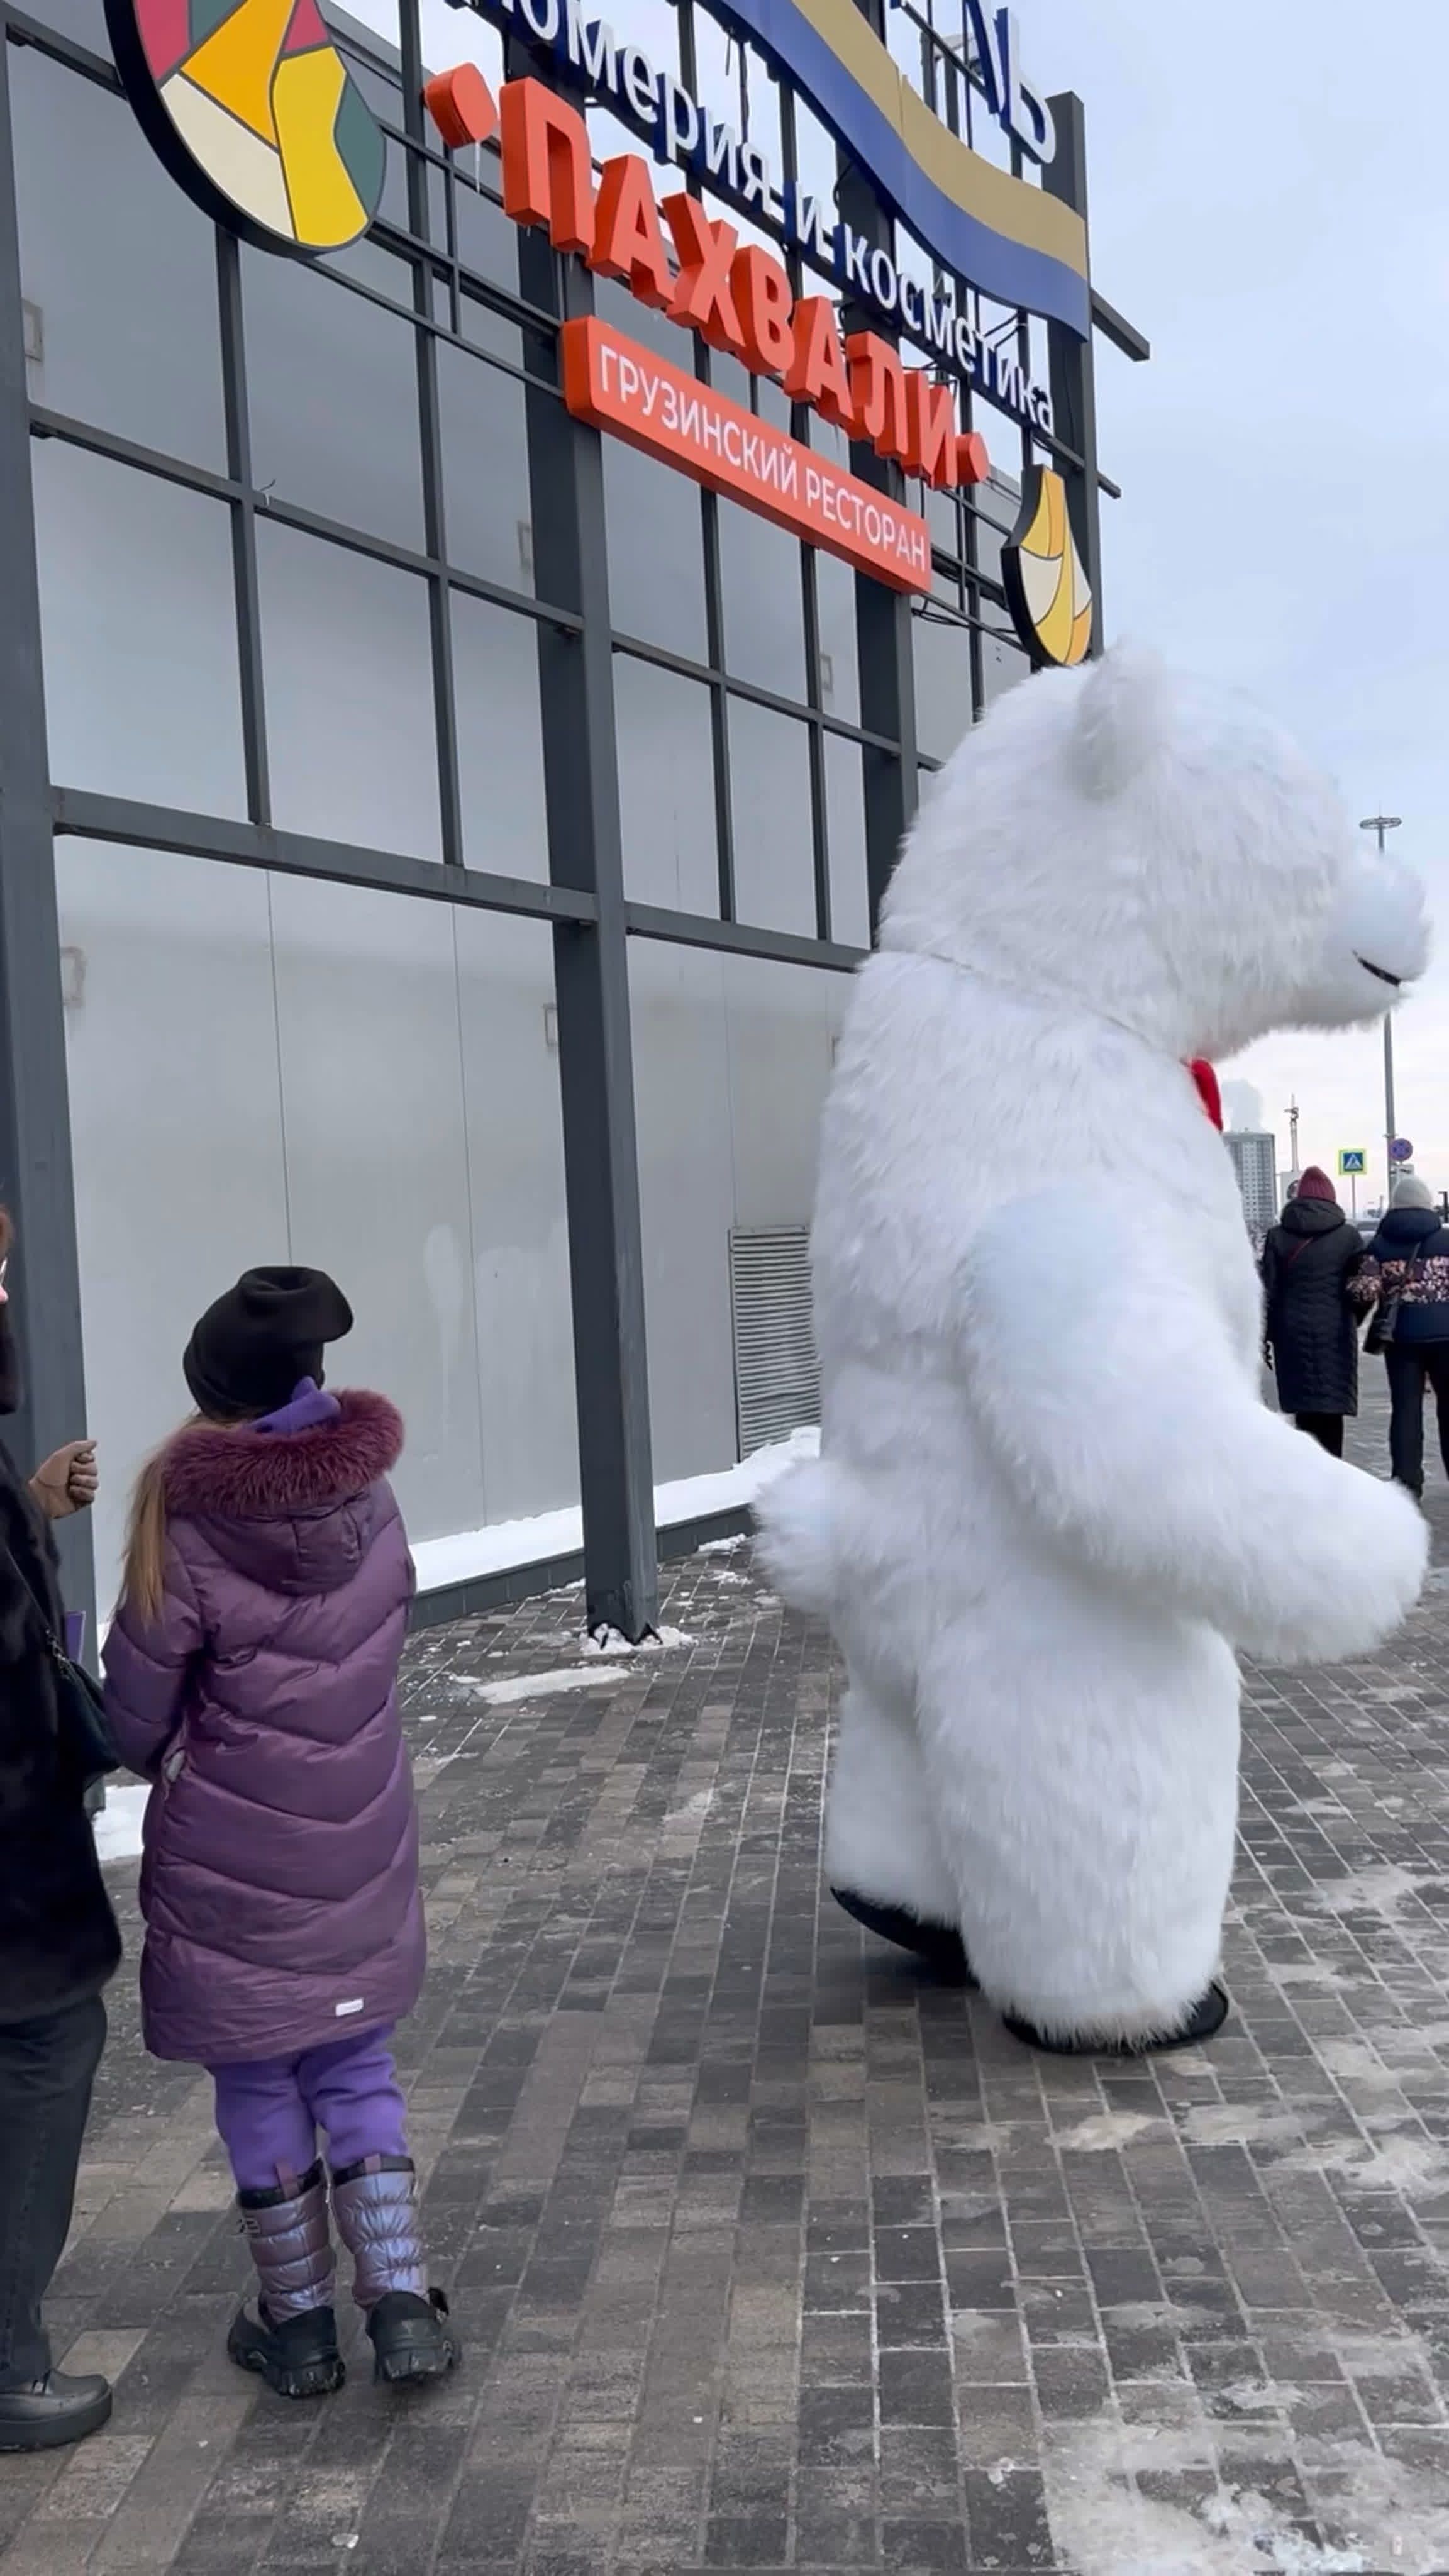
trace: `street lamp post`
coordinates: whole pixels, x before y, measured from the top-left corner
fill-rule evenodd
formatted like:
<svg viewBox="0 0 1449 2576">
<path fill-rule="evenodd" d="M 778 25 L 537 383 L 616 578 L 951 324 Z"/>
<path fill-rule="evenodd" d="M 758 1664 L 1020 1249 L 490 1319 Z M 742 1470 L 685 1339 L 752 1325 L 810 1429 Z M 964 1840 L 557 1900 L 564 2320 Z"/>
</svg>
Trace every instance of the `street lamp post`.
<svg viewBox="0 0 1449 2576">
<path fill-rule="evenodd" d="M 1384 1017 L 1384 1066 L 1386 1175 L 1384 1205 L 1386 1210 L 1391 1200 L 1394 1166 L 1392 1148 L 1397 1134 L 1394 1087 L 1393 1036 L 1393 1016 L 1390 1010 Z M 1375 831 L 1380 856 L 1385 853 L 1387 832 L 1401 827 L 1402 818 L 1380 812 L 1373 817 L 1363 819 L 1360 828 Z"/>
</svg>

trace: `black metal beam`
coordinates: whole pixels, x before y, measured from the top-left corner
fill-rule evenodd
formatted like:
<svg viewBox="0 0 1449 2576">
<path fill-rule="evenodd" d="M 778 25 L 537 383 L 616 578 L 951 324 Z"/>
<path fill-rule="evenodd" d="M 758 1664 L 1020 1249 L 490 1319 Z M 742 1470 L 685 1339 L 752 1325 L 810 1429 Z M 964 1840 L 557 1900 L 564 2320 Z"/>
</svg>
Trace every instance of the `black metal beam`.
<svg viewBox="0 0 1449 2576">
<path fill-rule="evenodd" d="M 1100 653 L 1104 646 L 1099 486 L 1093 341 L 1090 331 L 1083 339 L 1053 323 L 1048 328 L 1050 384 L 1054 418 L 1065 440 L 1082 459 L 1082 465 L 1065 470 L 1069 518 L 1093 599 L 1092 653 Z M 1049 101 L 1058 143 L 1053 161 L 1043 174 L 1043 187 L 1087 221 L 1088 207 L 1084 112 L 1081 100 L 1071 92 L 1057 94 Z"/>
<path fill-rule="evenodd" d="M 911 599 L 867 574 L 858 572 L 855 579 L 861 727 L 890 743 L 891 749 L 867 749 L 863 757 L 869 921 L 874 938 L 884 896 L 918 801 L 917 730 L 914 691 Z M 842 153 L 837 199 L 840 218 L 873 246 L 893 251 L 893 225 L 867 179 Z M 900 503 L 905 496 L 900 469 L 863 444 L 851 444 L 851 472 Z M 881 42 L 886 42 L 886 0 L 856 0 L 857 7 Z M 875 315 L 842 299 L 842 331 L 881 328 Z"/>
<path fill-rule="evenodd" d="M 1093 323 L 1098 330 L 1129 359 L 1139 363 L 1150 360 L 1151 346 L 1147 338 L 1123 317 L 1094 286 L 1091 291 L 1091 306 Z"/>
<path fill-rule="evenodd" d="M 543 624 L 537 630 L 551 877 L 557 886 L 593 897 L 594 922 L 555 930 L 554 953 L 588 1627 L 612 1626 L 634 1641 L 656 1625 L 658 1589 L 629 983 L 601 437 L 541 388 L 526 395 L 535 574 L 541 592 L 576 611 L 582 623 L 574 633 Z M 592 281 L 578 261 L 560 261 L 542 232 L 528 229 L 519 239 L 520 282 L 527 299 L 565 319 L 592 309 Z M 557 339 L 552 336 L 531 354 L 540 374 L 557 365 Z M 509 75 L 536 69 L 522 46 L 509 44 Z"/>
<path fill-rule="evenodd" d="M 0 43 L 0 602 L 0 1023 L 0 1191 L 17 1225 L 8 1283 L 24 1362 L 24 1396 L 10 1433 L 24 1473 L 86 1428 L 84 1361 L 53 832 L 47 761 L 40 608 L 31 478 L 20 250 L 15 182 L 9 47 Z M 91 1643 L 95 1632 L 94 1568 L 89 1523 L 83 1514 L 60 1526 L 65 1587 L 70 1607 L 86 1612 Z"/>
<path fill-rule="evenodd" d="M 51 808 L 56 832 L 102 841 L 155 849 L 552 921 L 587 923 L 596 918 L 596 905 L 588 891 L 478 872 L 221 817 L 196 814 L 144 802 L 62 787 L 52 791 Z"/>
<path fill-rule="evenodd" d="M 779 963 L 801 964 L 840 972 L 853 973 L 867 953 L 846 944 L 725 921 L 716 922 L 696 915 L 631 902 L 625 905 L 626 930 L 632 936 Z"/>
</svg>

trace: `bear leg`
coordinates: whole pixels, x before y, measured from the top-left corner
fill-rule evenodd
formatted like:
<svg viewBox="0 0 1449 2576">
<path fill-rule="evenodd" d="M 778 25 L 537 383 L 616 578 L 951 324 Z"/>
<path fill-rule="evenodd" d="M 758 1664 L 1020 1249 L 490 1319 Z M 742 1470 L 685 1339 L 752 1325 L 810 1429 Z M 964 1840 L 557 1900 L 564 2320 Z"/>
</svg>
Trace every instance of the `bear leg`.
<svg viewBox="0 0 1449 2576">
<path fill-rule="evenodd" d="M 1128 2055 L 1209 2038 L 1226 2017 L 1227 2002 L 1217 1978 L 1236 1817 L 1239 1681 L 1232 1650 L 1211 1632 L 1055 1585 L 1046 1617 L 1031 1585 L 999 1606 L 1012 1615 L 995 1635 L 980 1618 L 943 1630 L 929 1654 L 916 1701 L 929 1814 L 955 1885 L 963 1942 L 983 1992 L 1021 2038 L 1058 2053 Z"/>
<path fill-rule="evenodd" d="M 827 1802 L 825 1859 L 830 1890 L 845 1911 L 873 1933 L 930 1961 L 944 1972 L 967 1978 L 954 1882 L 937 1837 L 921 1753 L 912 1722 L 852 1678 L 844 1696 Z"/>
</svg>

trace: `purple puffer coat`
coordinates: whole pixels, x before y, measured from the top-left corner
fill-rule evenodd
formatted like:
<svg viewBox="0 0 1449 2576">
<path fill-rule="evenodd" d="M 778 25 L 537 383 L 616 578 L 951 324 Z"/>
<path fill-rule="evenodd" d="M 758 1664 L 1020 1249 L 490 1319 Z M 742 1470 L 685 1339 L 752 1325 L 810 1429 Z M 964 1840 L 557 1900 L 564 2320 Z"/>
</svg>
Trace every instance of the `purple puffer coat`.
<svg viewBox="0 0 1449 2576">
<path fill-rule="evenodd" d="M 124 1601 L 105 1644 L 106 1704 L 123 1761 L 156 1782 L 146 1815 L 140 1898 L 148 1927 L 141 1973 L 145 2042 L 155 2056 L 212 2064 L 291 2056 L 405 2015 L 417 2000 L 425 1964 L 416 1810 L 394 1687 L 415 1576 L 388 1474 L 402 1449 L 402 1421 L 379 1395 L 356 1391 L 310 1404 L 331 1417 L 311 1428 L 187 1426 L 163 1453 L 170 1530 L 162 1614 L 149 1628 Z"/>
</svg>

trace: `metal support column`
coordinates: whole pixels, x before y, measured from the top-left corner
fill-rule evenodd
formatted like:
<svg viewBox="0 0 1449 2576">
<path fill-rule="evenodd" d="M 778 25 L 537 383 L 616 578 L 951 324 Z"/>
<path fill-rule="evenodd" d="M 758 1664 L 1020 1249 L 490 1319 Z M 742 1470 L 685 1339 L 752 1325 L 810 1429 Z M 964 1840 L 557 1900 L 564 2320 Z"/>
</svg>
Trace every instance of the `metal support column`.
<svg viewBox="0 0 1449 2576">
<path fill-rule="evenodd" d="M 1055 324 L 1048 324 L 1050 386 L 1056 435 L 1084 461 L 1081 467 L 1064 466 L 1070 522 L 1094 603 L 1091 652 L 1098 655 L 1104 648 L 1094 351 L 1091 329 L 1083 339 Z M 1088 213 L 1084 109 L 1075 93 L 1059 93 L 1048 101 L 1055 123 L 1057 146 L 1053 162 L 1043 173 L 1043 187 L 1078 213 L 1086 224 Z"/>
<path fill-rule="evenodd" d="M 550 866 L 553 882 L 594 896 L 598 922 L 556 926 L 554 948 L 588 1626 L 610 1625 L 634 1641 L 652 1630 L 657 1616 L 657 1579 L 638 1168 L 601 442 L 599 433 L 570 416 L 556 394 L 541 388 L 526 397 L 537 595 L 582 616 L 581 631 L 540 623 L 538 637 Z M 580 263 L 559 261 L 542 231 L 519 235 L 520 293 L 535 307 L 564 317 L 591 309 L 592 287 Z M 526 336 L 529 373 L 556 376 L 558 355 L 552 337 Z M 533 68 L 522 48 L 509 48 L 509 77 Z"/>
<path fill-rule="evenodd" d="M 0 40 L 0 1195 L 12 1211 L 17 1235 L 8 1282 L 23 1364 L 25 1401 L 5 1433 L 25 1473 L 63 1442 L 83 1436 L 87 1425 L 59 933 L 48 770 L 12 126 L 9 44 Z M 89 1520 L 82 1514 L 59 1527 L 67 1605 L 87 1613 L 89 1640 L 94 1641 L 94 1573 Z"/>
<path fill-rule="evenodd" d="M 903 837 L 915 815 L 919 786 L 910 598 L 866 574 L 858 572 L 855 580 L 861 725 L 900 746 L 890 753 L 869 745 L 864 752 L 867 879 L 872 938 Z M 873 246 L 893 250 L 891 221 L 864 177 L 842 153 L 837 201 L 840 218 Z M 849 461 L 853 474 L 899 502 L 904 499 L 904 479 L 897 465 L 878 457 L 869 446 L 852 444 Z M 843 300 L 840 319 L 844 333 L 863 327 L 880 332 L 879 318 Z M 856 0 L 862 15 L 882 42 L 886 40 L 886 0 Z"/>
</svg>

